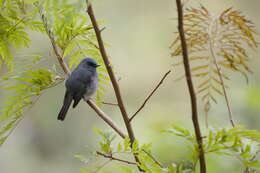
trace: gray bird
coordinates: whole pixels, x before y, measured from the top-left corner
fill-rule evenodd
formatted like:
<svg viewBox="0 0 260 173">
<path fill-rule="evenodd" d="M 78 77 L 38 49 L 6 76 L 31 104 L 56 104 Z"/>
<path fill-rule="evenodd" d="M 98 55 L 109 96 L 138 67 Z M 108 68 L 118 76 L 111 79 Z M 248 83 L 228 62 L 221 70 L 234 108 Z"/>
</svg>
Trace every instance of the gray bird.
<svg viewBox="0 0 260 173">
<path fill-rule="evenodd" d="M 73 100 L 74 100 L 73 107 L 74 108 L 76 107 L 82 98 L 84 98 L 87 100 L 89 100 L 93 94 L 94 94 L 98 87 L 98 76 L 96 70 L 96 68 L 100 66 L 94 59 L 89 58 L 85 58 L 76 68 L 71 74 L 68 79 L 67 79 L 65 84 L 66 88 L 65 96 L 64 98 L 63 105 L 60 111 L 57 119 L 63 121 Z"/>
</svg>

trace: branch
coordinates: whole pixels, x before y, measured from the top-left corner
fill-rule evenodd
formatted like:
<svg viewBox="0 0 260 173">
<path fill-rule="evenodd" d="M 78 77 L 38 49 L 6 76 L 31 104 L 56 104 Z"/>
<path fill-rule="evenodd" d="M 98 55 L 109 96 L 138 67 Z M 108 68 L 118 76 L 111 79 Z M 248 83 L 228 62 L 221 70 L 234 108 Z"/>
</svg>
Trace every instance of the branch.
<svg viewBox="0 0 260 173">
<path fill-rule="evenodd" d="M 106 158 L 110 158 L 108 159 L 113 160 L 125 163 L 134 165 L 138 165 L 137 164 L 136 162 L 132 162 L 130 161 L 124 160 L 117 158 L 116 158 L 111 155 L 107 155 L 98 151 L 97 150 L 96 154 L 102 156 Z"/>
<path fill-rule="evenodd" d="M 90 3 L 89 5 L 87 0 L 87 6 L 88 4 L 87 11 L 87 12 L 90 18 L 92 24 L 94 28 L 97 40 L 99 47 L 99 49 L 108 73 L 116 96 L 117 102 L 123 118 L 128 134 L 130 139 L 131 147 L 135 140 L 135 138 L 133 130 L 130 121 L 129 123 L 129 118 L 121 95 L 120 88 L 117 81 L 110 62 L 105 49 L 101 34 L 101 30 L 100 30 L 95 17 L 94 12 Z M 140 162 L 136 154 L 134 154 L 134 155 L 136 162 L 140 163 Z M 140 167 L 138 165 L 139 170 L 142 171 Z"/>
<path fill-rule="evenodd" d="M 45 29 L 48 36 L 50 40 L 55 54 L 60 64 L 60 65 L 65 73 L 65 74 L 69 75 L 71 74 L 70 70 L 67 65 L 63 60 L 63 58 L 61 54 L 60 54 L 58 49 L 59 49 L 55 42 L 54 36 L 53 35 L 48 25 L 47 19 L 46 18 L 43 12 L 42 8 L 39 8 L 39 10 L 40 16 L 43 22 L 44 26 Z"/>
<path fill-rule="evenodd" d="M 124 132 L 120 129 L 118 128 L 114 121 L 101 110 L 94 102 L 90 100 L 86 100 L 84 99 L 85 102 L 88 103 L 89 106 L 96 112 L 98 116 L 102 119 L 112 128 L 123 138 L 124 138 L 128 135 L 124 134 Z"/>
<path fill-rule="evenodd" d="M 116 103 L 103 102 L 101 103 L 103 104 L 113 106 L 118 106 L 118 104 Z"/>
<path fill-rule="evenodd" d="M 114 91 L 116 96 L 117 102 L 118 100 L 118 105 L 119 107 L 125 123 L 125 125 L 127 129 L 129 137 L 132 143 L 133 142 L 134 142 L 135 137 L 131 126 L 130 123 L 128 123 L 129 118 L 125 108 L 124 103 L 122 98 L 120 89 L 115 76 L 110 62 L 107 55 L 104 45 L 101 35 L 101 32 L 98 26 L 93 10 L 91 5 L 89 5 L 87 11 L 88 14 L 90 18 L 95 31 L 99 47 L 100 52 L 102 57 L 108 73 L 113 86 Z"/>
<path fill-rule="evenodd" d="M 166 77 L 170 74 L 171 70 L 169 70 L 163 77 L 157 85 L 148 96 L 143 103 L 139 108 L 132 116 L 129 120 L 131 122 L 135 117 L 144 107 L 148 101 L 151 97 L 162 84 Z"/>
<path fill-rule="evenodd" d="M 192 119 L 196 137 L 197 142 L 199 151 L 200 168 L 200 172 L 202 173 L 206 173 L 206 165 L 203 147 L 203 141 L 201 135 L 200 127 L 198 117 L 197 107 L 197 103 L 196 96 L 193 84 L 192 79 L 189 61 L 188 54 L 187 46 L 186 41 L 183 24 L 183 11 L 182 7 L 181 0 L 176 0 L 178 15 L 178 28 L 181 42 L 182 50 L 183 60 L 185 71 L 186 79 L 189 90 L 191 102 L 192 115 Z"/>
<path fill-rule="evenodd" d="M 42 21 L 43 21 L 45 29 L 52 44 L 53 49 L 56 56 L 63 70 L 66 75 L 70 75 L 71 73 L 71 72 L 66 63 L 61 55 L 58 50 L 58 46 L 56 45 L 55 40 L 51 31 L 48 26 L 48 24 L 45 16 L 41 8 L 39 12 L 40 13 Z M 125 138 L 126 135 L 124 133 L 113 120 L 98 107 L 95 103 L 91 101 L 87 101 L 85 100 L 89 105 L 97 114 L 100 118 L 101 118 L 113 129 L 123 138 Z"/>
</svg>

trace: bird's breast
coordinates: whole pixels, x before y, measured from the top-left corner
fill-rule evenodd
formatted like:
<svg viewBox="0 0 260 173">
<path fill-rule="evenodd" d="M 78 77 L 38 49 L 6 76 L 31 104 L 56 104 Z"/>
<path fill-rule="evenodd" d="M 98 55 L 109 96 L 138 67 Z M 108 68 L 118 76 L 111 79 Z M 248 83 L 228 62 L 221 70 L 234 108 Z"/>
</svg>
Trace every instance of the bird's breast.
<svg viewBox="0 0 260 173">
<path fill-rule="evenodd" d="M 89 83 L 86 88 L 86 94 L 85 92 L 84 97 L 87 101 L 88 100 L 91 98 L 98 88 L 98 79 L 97 75 L 93 75 L 91 78 Z"/>
</svg>

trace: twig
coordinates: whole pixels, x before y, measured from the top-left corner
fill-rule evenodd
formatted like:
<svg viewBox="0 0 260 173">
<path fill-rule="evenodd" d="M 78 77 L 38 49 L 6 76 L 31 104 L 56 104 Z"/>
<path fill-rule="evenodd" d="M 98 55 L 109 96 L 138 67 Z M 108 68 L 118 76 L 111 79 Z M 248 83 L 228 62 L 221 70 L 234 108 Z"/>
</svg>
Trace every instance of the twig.
<svg viewBox="0 0 260 173">
<path fill-rule="evenodd" d="M 92 24 L 94 28 L 95 32 L 99 47 L 99 49 L 108 73 L 115 93 L 119 108 L 121 112 L 127 131 L 130 139 L 131 147 L 135 140 L 135 138 L 133 130 L 130 121 L 129 123 L 129 118 L 122 98 L 120 88 L 118 84 L 117 80 L 114 73 L 110 62 L 105 49 L 103 41 L 101 36 L 101 32 L 97 23 L 91 4 L 88 4 L 88 0 L 87 3 L 88 7 L 87 8 L 87 12 L 90 18 Z M 136 162 L 140 163 L 140 162 L 136 154 L 134 154 L 134 155 Z M 139 170 L 142 171 L 140 167 L 138 165 Z"/>
<path fill-rule="evenodd" d="M 200 168 L 200 172 L 202 173 L 206 173 L 206 165 L 203 147 L 203 141 L 201 135 L 200 127 L 198 117 L 197 107 L 197 103 L 196 96 L 193 84 L 192 79 L 189 61 L 188 54 L 187 46 L 186 41 L 183 24 L 183 10 L 181 2 L 181 0 L 176 0 L 178 15 L 178 28 L 181 42 L 183 59 L 185 72 L 187 84 L 189 89 L 190 97 L 191 101 L 192 117 L 193 124 L 195 132 L 196 138 L 198 145 L 199 152 Z"/>
<path fill-rule="evenodd" d="M 113 106 L 118 106 L 118 104 L 116 103 L 103 102 L 101 103 L 103 104 Z"/>
<path fill-rule="evenodd" d="M 110 158 L 108 159 L 113 160 L 125 163 L 135 165 L 138 163 L 134 162 L 133 162 L 121 159 L 113 157 L 112 155 L 107 155 L 98 151 L 97 150 L 96 154 L 102 156 L 106 158 Z"/>
<path fill-rule="evenodd" d="M 101 28 L 100 32 L 103 32 L 106 28 L 107 27 L 102 27 L 104 28 Z"/>
<path fill-rule="evenodd" d="M 71 72 L 64 60 L 60 54 L 58 50 L 58 47 L 55 42 L 54 38 L 50 29 L 49 29 L 47 21 L 45 16 L 41 9 L 40 9 L 39 13 L 40 11 L 41 18 L 43 21 L 45 29 L 52 44 L 53 49 L 56 56 L 59 61 L 60 65 L 61 66 L 63 70 L 66 75 L 70 75 L 71 73 Z M 96 112 L 99 117 L 100 117 L 113 129 L 123 138 L 126 136 L 123 132 L 110 117 L 99 108 L 96 104 L 91 101 L 87 101 L 87 102 L 92 109 Z"/>
<path fill-rule="evenodd" d="M 148 101 L 160 86 L 160 84 L 161 86 L 166 77 L 170 74 L 171 70 L 169 70 L 163 77 L 160 81 L 148 96 L 143 103 L 139 108 L 131 117 L 129 120 L 130 123 L 135 117 L 144 107 Z"/>
</svg>

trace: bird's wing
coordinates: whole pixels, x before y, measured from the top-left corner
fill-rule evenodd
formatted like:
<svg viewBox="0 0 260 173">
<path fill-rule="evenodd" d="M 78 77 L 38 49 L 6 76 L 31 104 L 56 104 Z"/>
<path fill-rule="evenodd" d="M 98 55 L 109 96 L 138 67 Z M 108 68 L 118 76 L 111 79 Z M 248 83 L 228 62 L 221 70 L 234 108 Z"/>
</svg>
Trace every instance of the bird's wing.
<svg viewBox="0 0 260 173">
<path fill-rule="evenodd" d="M 72 92 L 73 94 L 73 98 L 74 102 L 73 104 L 73 108 L 75 108 L 80 101 L 84 96 L 87 91 L 88 86 L 91 82 L 91 73 L 87 70 L 82 68 L 79 68 L 75 69 L 69 78 L 66 82 L 66 88 Z"/>
</svg>

